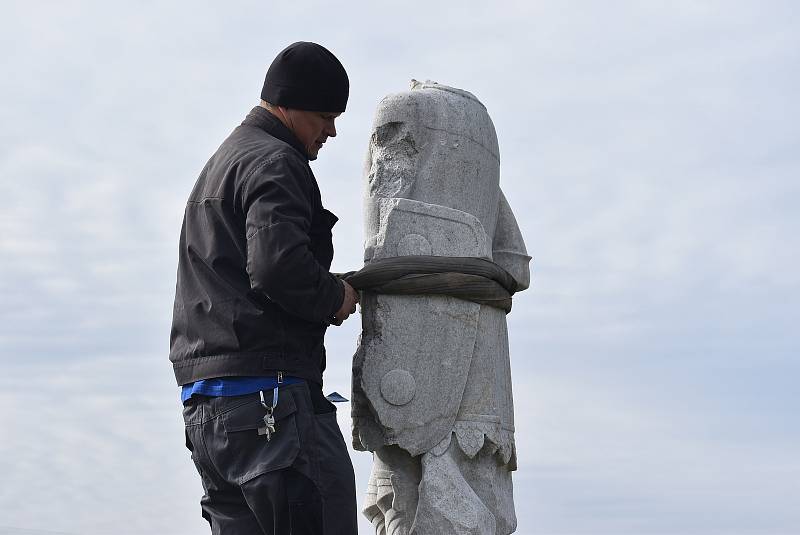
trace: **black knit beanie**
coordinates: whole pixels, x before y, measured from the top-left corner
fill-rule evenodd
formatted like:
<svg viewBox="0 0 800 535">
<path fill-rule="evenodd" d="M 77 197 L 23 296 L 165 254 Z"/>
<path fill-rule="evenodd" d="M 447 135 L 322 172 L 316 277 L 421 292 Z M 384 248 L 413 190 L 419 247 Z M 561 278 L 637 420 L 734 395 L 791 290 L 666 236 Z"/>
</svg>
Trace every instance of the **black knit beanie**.
<svg viewBox="0 0 800 535">
<path fill-rule="evenodd" d="M 344 67 L 332 53 L 320 45 L 312 42 L 298 42 L 290 45 L 278 54 L 268 69 L 261 95 L 262 99 L 272 104 L 300 110 L 328 112 L 344 112 L 349 94 L 349 81 Z"/>
</svg>

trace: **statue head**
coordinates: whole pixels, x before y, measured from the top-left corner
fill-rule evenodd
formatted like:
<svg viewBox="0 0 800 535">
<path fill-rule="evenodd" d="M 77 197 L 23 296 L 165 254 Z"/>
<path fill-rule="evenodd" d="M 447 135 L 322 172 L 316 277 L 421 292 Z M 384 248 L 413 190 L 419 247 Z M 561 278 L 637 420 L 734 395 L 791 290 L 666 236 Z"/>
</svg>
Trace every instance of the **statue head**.
<svg viewBox="0 0 800 535">
<path fill-rule="evenodd" d="M 412 79 L 410 90 L 387 96 L 378 104 L 364 170 L 366 198 L 366 228 L 368 233 L 376 228 L 374 202 L 376 198 L 399 197 L 449 207 L 472 214 L 480 220 L 488 237 L 493 235 L 499 195 L 499 153 L 495 129 L 483 104 L 469 92 L 428 81 L 423 83 Z"/>
</svg>

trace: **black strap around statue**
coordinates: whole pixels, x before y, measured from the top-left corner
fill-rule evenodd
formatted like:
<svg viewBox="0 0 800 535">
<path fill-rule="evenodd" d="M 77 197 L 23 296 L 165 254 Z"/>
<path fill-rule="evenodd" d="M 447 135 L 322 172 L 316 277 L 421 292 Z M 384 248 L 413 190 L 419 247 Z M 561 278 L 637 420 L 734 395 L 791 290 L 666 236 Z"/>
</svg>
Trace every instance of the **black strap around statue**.
<svg viewBox="0 0 800 535">
<path fill-rule="evenodd" d="M 336 275 L 351 285 L 354 289 L 381 294 L 408 295 L 418 295 L 429 294 L 451 296 L 502 309 L 508 313 L 511 309 L 511 297 L 518 287 L 516 280 L 505 269 L 486 259 L 467 257 L 446 257 L 413 255 L 374 260 L 360 270 Z"/>
</svg>

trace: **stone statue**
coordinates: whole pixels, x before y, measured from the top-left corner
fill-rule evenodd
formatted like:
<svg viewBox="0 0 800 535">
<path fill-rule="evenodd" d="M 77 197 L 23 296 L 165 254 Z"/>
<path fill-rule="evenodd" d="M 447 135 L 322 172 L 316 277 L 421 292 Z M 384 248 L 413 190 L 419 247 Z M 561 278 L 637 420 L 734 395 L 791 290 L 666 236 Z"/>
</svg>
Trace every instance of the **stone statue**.
<svg viewBox="0 0 800 535">
<path fill-rule="evenodd" d="M 510 534 L 516 529 L 511 473 L 516 464 L 506 312 L 498 308 L 443 295 L 384 295 L 367 293 L 361 298 L 363 329 L 353 364 L 353 447 L 374 452 L 373 468 L 363 511 L 379 534 Z M 385 97 L 378 106 L 365 166 L 365 263 L 398 256 L 419 255 L 487 258 L 502 267 L 516 280 L 519 290 L 529 287 L 529 257 L 512 211 L 499 186 L 499 151 L 494 127 L 484 106 L 469 92 L 434 83 L 412 81 L 411 90 Z"/>
</svg>

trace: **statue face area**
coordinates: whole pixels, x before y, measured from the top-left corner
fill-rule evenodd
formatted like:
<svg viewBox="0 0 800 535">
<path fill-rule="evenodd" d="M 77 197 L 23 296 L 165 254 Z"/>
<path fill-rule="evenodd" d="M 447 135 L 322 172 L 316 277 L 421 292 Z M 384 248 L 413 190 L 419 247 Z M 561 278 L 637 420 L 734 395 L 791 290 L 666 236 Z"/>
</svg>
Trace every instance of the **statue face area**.
<svg viewBox="0 0 800 535">
<path fill-rule="evenodd" d="M 374 128 L 370 141 L 367 165 L 368 196 L 375 197 L 408 197 L 418 173 L 420 154 L 417 144 L 421 141 L 419 129 L 413 127 L 410 121 L 389 121 Z"/>
</svg>

